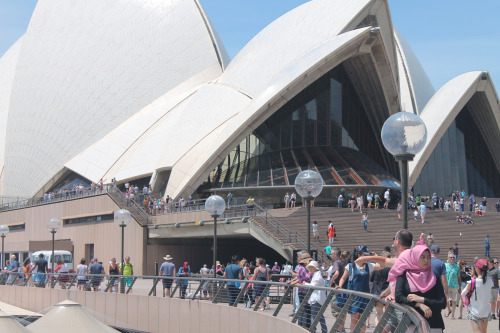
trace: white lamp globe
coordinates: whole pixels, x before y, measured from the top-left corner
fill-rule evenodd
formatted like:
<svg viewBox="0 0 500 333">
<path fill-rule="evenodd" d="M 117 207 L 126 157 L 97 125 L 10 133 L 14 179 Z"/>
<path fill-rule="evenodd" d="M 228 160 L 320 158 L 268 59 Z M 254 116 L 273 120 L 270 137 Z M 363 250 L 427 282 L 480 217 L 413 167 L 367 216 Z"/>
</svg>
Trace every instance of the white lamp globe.
<svg viewBox="0 0 500 333">
<path fill-rule="evenodd" d="M 131 222 L 132 218 L 131 213 L 127 210 L 123 209 L 119 209 L 121 210 L 116 211 L 114 216 L 114 220 L 121 228 L 121 226 L 125 227 Z"/>
<path fill-rule="evenodd" d="M 301 172 L 295 179 L 295 188 L 297 192 L 301 197 L 305 198 L 312 197 L 317 197 L 321 193 L 323 186 L 323 180 L 320 174 L 314 171 L 310 170 L 306 170 Z"/>
<path fill-rule="evenodd" d="M 212 216 L 219 216 L 224 213 L 226 206 L 226 204 L 223 198 L 217 195 L 211 195 L 205 202 L 205 208 L 206 212 Z"/>
<path fill-rule="evenodd" d="M 6 237 L 9 233 L 9 227 L 6 225 L 0 225 L 0 237 Z"/>
<path fill-rule="evenodd" d="M 58 231 L 60 229 L 62 224 L 61 220 L 60 220 L 56 218 L 52 218 L 46 222 L 46 225 L 49 230 L 49 231 L 54 233 Z"/>
<path fill-rule="evenodd" d="M 418 116 L 409 112 L 398 112 L 388 118 L 383 125 L 381 134 L 383 144 L 388 151 L 393 155 L 399 155 L 408 154 L 415 155 L 421 151 L 426 143 L 427 135 L 426 127 L 422 119 Z"/>
</svg>

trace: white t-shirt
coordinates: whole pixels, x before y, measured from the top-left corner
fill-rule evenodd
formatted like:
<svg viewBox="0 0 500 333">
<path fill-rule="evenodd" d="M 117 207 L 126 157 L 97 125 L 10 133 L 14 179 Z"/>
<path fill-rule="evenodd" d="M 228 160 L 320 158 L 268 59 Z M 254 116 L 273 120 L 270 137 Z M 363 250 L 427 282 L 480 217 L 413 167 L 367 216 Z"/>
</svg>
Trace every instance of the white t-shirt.
<svg viewBox="0 0 500 333">
<path fill-rule="evenodd" d="M 481 318 L 485 318 L 489 316 L 491 308 L 489 301 L 491 297 L 491 290 L 493 286 L 493 280 L 487 277 L 485 285 L 482 279 L 476 279 L 475 286 L 476 291 L 471 294 L 469 310 L 474 316 Z M 466 288 L 464 288 L 462 292 L 463 297 L 466 293 Z M 471 280 L 466 283 L 471 284 Z M 477 294 L 477 300 L 475 299 Z"/>
<path fill-rule="evenodd" d="M 389 191 L 386 191 L 384 194 L 384 196 L 385 200 L 389 200 L 390 199 L 390 195 Z"/>
<path fill-rule="evenodd" d="M 368 272 L 370 275 L 372 271 L 373 272 L 375 265 L 374 263 L 368 263 Z M 349 264 L 345 266 L 345 270 L 349 271 L 352 265 L 352 263 L 349 263 Z M 358 270 L 364 270 L 364 265 L 361 267 L 356 264 Z"/>
<path fill-rule="evenodd" d="M 317 233 L 319 230 L 319 224 L 314 224 L 313 222 L 312 227 L 312 231 Z"/>
<path fill-rule="evenodd" d="M 77 267 L 77 279 L 79 280 L 83 280 L 87 278 L 83 275 L 86 274 L 87 274 L 87 266 L 85 265 L 79 264 Z"/>
</svg>

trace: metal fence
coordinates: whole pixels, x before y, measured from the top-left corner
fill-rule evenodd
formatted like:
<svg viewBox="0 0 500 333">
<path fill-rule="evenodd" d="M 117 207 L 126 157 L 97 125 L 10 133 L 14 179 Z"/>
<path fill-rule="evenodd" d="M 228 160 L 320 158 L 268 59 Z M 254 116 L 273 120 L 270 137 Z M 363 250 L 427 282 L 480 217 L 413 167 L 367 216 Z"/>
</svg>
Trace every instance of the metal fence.
<svg viewBox="0 0 500 333">
<path fill-rule="evenodd" d="M 89 274 L 81 275 L 66 273 L 61 274 L 19 273 L 4 274 L 0 275 L 0 284 L 15 285 L 30 287 L 65 289 L 69 291 L 77 288 L 82 291 L 111 292 L 120 292 L 119 285 L 123 286 L 122 292 L 131 293 L 152 297 L 161 297 L 180 298 L 190 302 L 195 300 L 227 304 L 234 307 L 241 307 L 248 311 L 264 311 L 275 317 L 286 318 L 312 332 L 320 328 L 322 333 L 331 332 L 344 332 L 347 328 L 352 332 L 431 332 L 425 319 L 409 307 L 385 301 L 371 294 L 327 287 L 316 287 L 304 285 L 292 285 L 285 282 L 292 277 L 288 275 L 272 275 L 272 281 L 235 280 L 219 278 L 209 278 L 208 275 L 193 274 L 189 277 L 143 276 L 95 275 Z"/>
</svg>

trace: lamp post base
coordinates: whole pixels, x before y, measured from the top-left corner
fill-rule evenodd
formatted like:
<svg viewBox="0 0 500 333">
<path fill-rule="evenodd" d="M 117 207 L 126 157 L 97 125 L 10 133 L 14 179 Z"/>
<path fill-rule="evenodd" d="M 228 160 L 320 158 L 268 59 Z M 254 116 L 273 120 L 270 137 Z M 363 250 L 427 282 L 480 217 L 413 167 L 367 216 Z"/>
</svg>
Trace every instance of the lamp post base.
<svg viewBox="0 0 500 333">
<path fill-rule="evenodd" d="M 401 183 L 401 191 L 402 225 L 402 229 L 408 229 L 408 162 L 413 160 L 414 156 L 413 154 L 399 154 L 395 155 L 395 159 L 400 163 Z"/>
</svg>

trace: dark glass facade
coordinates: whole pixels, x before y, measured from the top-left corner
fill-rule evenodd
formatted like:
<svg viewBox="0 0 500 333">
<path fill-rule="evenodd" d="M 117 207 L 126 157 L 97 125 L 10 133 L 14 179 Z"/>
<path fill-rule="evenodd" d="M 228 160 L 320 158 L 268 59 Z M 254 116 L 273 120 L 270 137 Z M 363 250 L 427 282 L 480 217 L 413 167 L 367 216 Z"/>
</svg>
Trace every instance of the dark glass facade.
<svg viewBox="0 0 500 333">
<path fill-rule="evenodd" d="M 199 191 L 222 189 L 231 190 L 257 188 L 261 190 L 270 187 L 293 186 L 297 174 L 309 167 L 322 175 L 326 186 L 345 187 L 382 187 L 399 188 L 399 183 L 394 175 L 399 173 L 393 157 L 383 149 L 380 140 L 380 129 L 373 125 L 365 111 L 359 97 L 344 68 L 340 65 L 316 81 L 288 102 L 260 125 L 254 132 L 243 140 L 210 175 Z M 390 165 L 392 174 L 383 166 Z"/>
<path fill-rule="evenodd" d="M 431 195 L 435 192 L 439 195 L 448 195 L 453 191 L 464 191 L 468 194 L 473 194 L 477 196 L 500 197 L 500 175 L 492 158 L 482 134 L 467 104 L 459 114 L 443 136 L 424 166 L 414 186 L 415 194 Z"/>
</svg>

